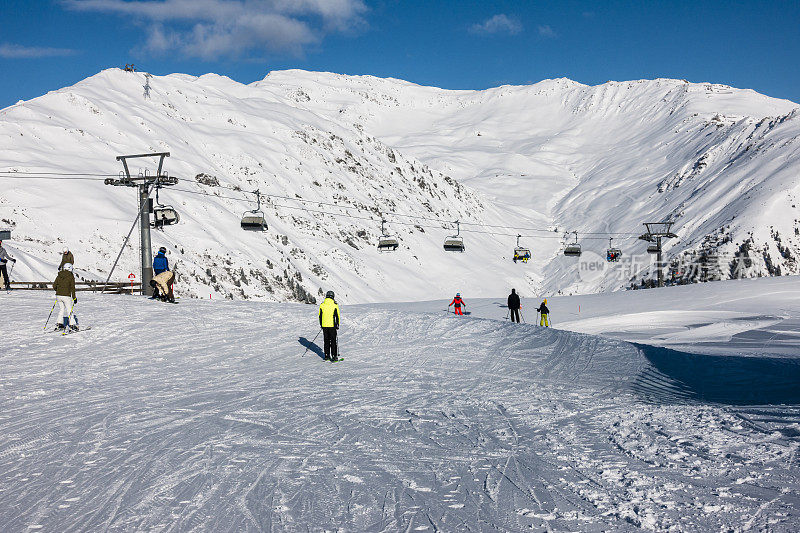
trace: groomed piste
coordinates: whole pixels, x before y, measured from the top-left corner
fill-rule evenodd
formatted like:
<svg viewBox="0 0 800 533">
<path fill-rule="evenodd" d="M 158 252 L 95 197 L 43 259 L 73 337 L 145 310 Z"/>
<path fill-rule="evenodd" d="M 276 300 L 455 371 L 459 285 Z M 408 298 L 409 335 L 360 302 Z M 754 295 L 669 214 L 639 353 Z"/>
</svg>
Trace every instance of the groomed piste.
<svg viewBox="0 0 800 533">
<path fill-rule="evenodd" d="M 81 321 L 93 329 L 65 336 L 41 332 L 49 301 L 47 296 L 13 291 L 3 299 L 5 333 L 0 340 L 0 520 L 7 531 L 171 530 L 240 531 L 611 531 L 644 529 L 686 531 L 752 530 L 795 531 L 800 527 L 800 391 L 800 368 L 796 358 L 748 357 L 745 369 L 720 357 L 631 344 L 616 339 L 502 321 L 415 310 L 410 306 L 342 306 L 341 352 L 346 361 L 333 365 L 321 359 L 314 306 L 182 299 L 177 307 L 128 296 L 81 296 Z"/>
</svg>

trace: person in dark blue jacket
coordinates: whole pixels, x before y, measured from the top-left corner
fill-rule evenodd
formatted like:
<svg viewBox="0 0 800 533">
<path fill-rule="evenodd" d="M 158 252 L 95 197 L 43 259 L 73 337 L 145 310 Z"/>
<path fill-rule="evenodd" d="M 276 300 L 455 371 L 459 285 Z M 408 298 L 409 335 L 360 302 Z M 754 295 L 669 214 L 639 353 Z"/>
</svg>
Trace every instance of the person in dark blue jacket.
<svg viewBox="0 0 800 533">
<path fill-rule="evenodd" d="M 156 256 L 153 261 L 153 265 L 154 277 L 166 271 L 170 271 L 168 261 L 166 257 L 167 249 L 162 246 L 159 250 Z M 153 299 L 158 298 L 159 294 L 157 286 L 154 290 Z"/>
</svg>

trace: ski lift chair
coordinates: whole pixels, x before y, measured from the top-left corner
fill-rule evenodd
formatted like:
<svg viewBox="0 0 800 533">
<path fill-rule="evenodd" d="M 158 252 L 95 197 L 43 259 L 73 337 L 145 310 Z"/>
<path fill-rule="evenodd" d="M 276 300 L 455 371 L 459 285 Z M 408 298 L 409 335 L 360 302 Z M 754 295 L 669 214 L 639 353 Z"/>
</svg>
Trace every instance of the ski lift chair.
<svg viewBox="0 0 800 533">
<path fill-rule="evenodd" d="M 381 227 L 381 235 L 379 239 L 378 246 L 378 251 L 396 251 L 399 246 L 399 242 L 397 237 L 391 235 L 387 235 L 384 230 L 385 220 L 382 220 Z"/>
<path fill-rule="evenodd" d="M 522 235 L 517 235 L 517 241 L 516 246 L 514 250 L 514 254 L 513 258 L 514 262 L 521 261 L 526 264 L 531 257 L 531 253 L 529 249 L 520 246 L 519 240 Z"/>
<path fill-rule="evenodd" d="M 253 211 L 248 211 L 243 214 L 241 221 L 241 227 L 246 230 L 257 231 L 265 231 L 268 227 L 263 212 L 259 210 L 255 210 Z"/>
<path fill-rule="evenodd" d="M 572 257 L 580 257 L 582 253 L 581 246 L 578 242 L 578 236 L 577 232 L 573 232 L 575 235 L 575 243 L 568 243 L 565 247 L 563 252 L 565 256 Z"/>
<path fill-rule="evenodd" d="M 463 238 L 460 235 L 460 225 L 458 221 L 456 221 L 457 229 L 457 234 L 452 236 L 448 236 L 445 240 L 443 246 L 445 251 L 452 252 L 459 252 L 463 253 L 465 249 Z"/>
<path fill-rule="evenodd" d="M 445 251 L 454 252 L 464 252 L 465 248 L 463 240 L 463 237 L 457 236 L 450 236 L 445 239 L 443 247 Z"/>
<path fill-rule="evenodd" d="M 257 189 L 254 193 L 257 198 L 257 206 L 255 210 L 247 211 L 242 215 L 241 224 L 242 229 L 252 231 L 266 231 L 268 228 L 263 211 L 260 210 L 260 193 Z"/>
<path fill-rule="evenodd" d="M 609 247 L 607 250 L 607 262 L 619 262 L 622 254 L 620 249 L 612 246 L 612 237 L 609 240 Z"/>
<path fill-rule="evenodd" d="M 156 205 L 153 209 L 153 219 L 152 226 L 156 228 L 161 228 L 179 223 L 180 219 L 180 215 L 174 207 L 170 205 L 165 205 L 160 203 L 159 197 L 160 183 L 155 186 L 156 199 L 155 200 Z"/>
<path fill-rule="evenodd" d="M 399 243 L 397 238 L 393 236 L 383 235 L 379 238 L 378 249 L 380 251 L 395 251 L 399 247 Z"/>
<path fill-rule="evenodd" d="M 153 211 L 153 226 L 158 228 L 160 227 L 178 224 L 180 220 L 180 215 L 174 207 L 170 205 L 157 205 Z"/>
</svg>

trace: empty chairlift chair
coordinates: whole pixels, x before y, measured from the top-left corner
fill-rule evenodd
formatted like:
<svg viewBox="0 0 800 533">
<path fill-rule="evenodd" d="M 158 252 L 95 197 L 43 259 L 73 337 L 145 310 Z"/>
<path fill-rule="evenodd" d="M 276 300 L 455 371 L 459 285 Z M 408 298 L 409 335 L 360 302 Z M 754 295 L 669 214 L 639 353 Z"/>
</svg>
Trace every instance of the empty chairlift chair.
<svg viewBox="0 0 800 533">
<path fill-rule="evenodd" d="M 517 235 L 517 241 L 516 246 L 514 250 L 513 260 L 516 264 L 517 261 L 521 261 L 526 264 L 531 257 L 531 251 L 525 247 L 521 247 L 519 242 L 521 235 Z"/>
<path fill-rule="evenodd" d="M 399 245 L 397 237 L 391 235 L 387 235 L 384 229 L 385 224 L 385 220 L 382 220 L 381 225 L 381 235 L 379 239 L 378 246 L 378 251 L 396 251 Z"/>
<path fill-rule="evenodd" d="M 612 246 L 612 237 L 609 240 L 609 247 L 607 250 L 607 262 L 619 262 L 622 254 L 620 249 Z"/>
<path fill-rule="evenodd" d="M 263 212 L 259 210 L 255 210 L 253 211 L 248 211 L 243 214 L 241 221 L 241 227 L 246 230 L 257 231 L 265 231 L 268 227 Z"/>
<path fill-rule="evenodd" d="M 565 247 L 563 252 L 565 256 L 572 257 L 580 257 L 582 253 L 581 246 L 578 242 L 578 236 L 577 232 L 573 232 L 575 235 L 575 243 L 568 243 Z"/>
<path fill-rule="evenodd" d="M 241 224 L 242 229 L 252 231 L 266 231 L 268 227 L 263 212 L 260 208 L 260 193 L 257 189 L 254 193 L 257 198 L 257 206 L 255 210 L 247 211 L 242 215 Z"/>
<path fill-rule="evenodd" d="M 456 221 L 457 229 L 457 234 L 455 235 L 446 237 L 445 241 L 443 246 L 445 251 L 452 252 L 464 252 L 465 250 L 464 242 L 463 237 L 460 236 L 460 225 L 459 221 Z"/>
</svg>

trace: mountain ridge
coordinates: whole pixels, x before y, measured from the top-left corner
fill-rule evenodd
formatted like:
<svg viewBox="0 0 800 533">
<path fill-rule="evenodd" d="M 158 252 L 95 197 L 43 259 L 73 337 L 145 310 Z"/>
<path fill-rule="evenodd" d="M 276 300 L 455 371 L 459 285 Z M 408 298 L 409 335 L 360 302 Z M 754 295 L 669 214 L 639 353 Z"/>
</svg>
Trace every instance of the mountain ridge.
<svg viewBox="0 0 800 533">
<path fill-rule="evenodd" d="M 527 293 L 592 292 L 618 289 L 651 273 L 650 265 L 629 276 L 607 267 L 599 279 L 583 280 L 575 262 L 559 255 L 566 231 L 579 230 L 584 247 L 602 255 L 605 247 L 597 233 L 641 233 L 644 219 L 676 219 L 682 239 L 667 244 L 670 259 L 706 250 L 724 257 L 748 248 L 752 276 L 796 272 L 800 248 L 795 217 L 764 213 L 763 203 L 789 209 L 776 189 L 799 195 L 795 169 L 799 167 L 797 104 L 718 84 L 696 84 L 663 78 L 588 86 L 563 78 L 526 86 L 503 86 L 482 91 L 453 91 L 392 79 L 299 71 L 275 71 L 248 85 L 215 74 L 154 76 L 109 69 L 74 85 L 0 111 L 0 170 L 108 173 L 118 171 L 112 157 L 124 153 L 171 150 L 166 168 L 183 181 L 163 197 L 181 200 L 182 224 L 154 234 L 154 243 L 166 243 L 181 259 L 189 295 L 311 301 L 329 287 L 355 302 L 442 297 L 457 290 L 477 296 L 492 296 L 512 285 Z M 71 222 L 87 242 L 73 245 L 89 259 L 81 276 L 103 279 L 136 211 L 132 194 L 77 181 L 50 184 L 50 191 L 40 183 L 0 194 L 0 214 L 28 244 L 18 249 L 33 257 L 17 273 L 37 279 L 53 274 L 57 260 L 49 249 L 65 239 L 54 227 Z M 253 197 L 243 194 L 239 200 L 191 180 L 200 173 L 215 176 L 223 186 L 302 200 L 266 207 L 270 231 L 265 235 L 244 234 L 234 225 L 242 212 L 253 207 Z M 382 216 L 404 244 L 398 254 L 379 254 L 374 250 Z M 31 205 L 31 200 L 55 191 L 79 205 L 88 218 L 80 221 L 59 206 Z M 440 242 L 458 219 L 467 240 L 466 255 L 444 254 Z M 517 232 L 534 252 L 534 261 L 523 267 L 509 261 Z M 643 255 L 643 245 L 631 239 L 624 243 L 625 258 Z M 136 253 L 123 253 L 123 270 L 136 271 Z M 342 205 L 325 213 L 312 212 L 312 201 Z M 437 219 L 414 227 L 414 218 L 387 215 L 381 211 Z M 35 219 L 62 221 L 42 231 Z"/>
</svg>

